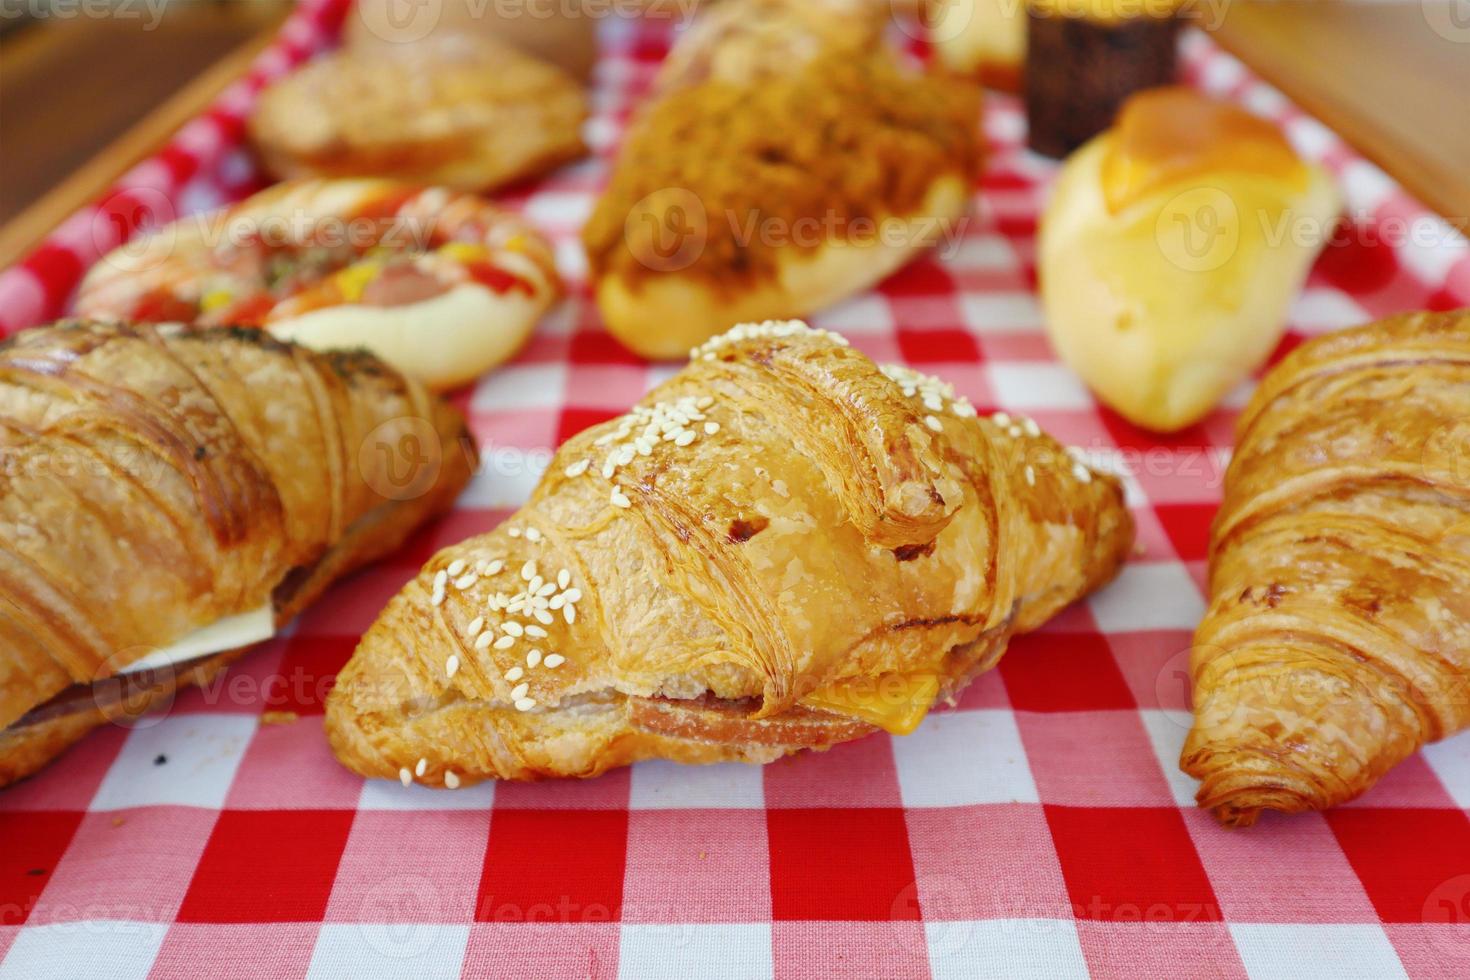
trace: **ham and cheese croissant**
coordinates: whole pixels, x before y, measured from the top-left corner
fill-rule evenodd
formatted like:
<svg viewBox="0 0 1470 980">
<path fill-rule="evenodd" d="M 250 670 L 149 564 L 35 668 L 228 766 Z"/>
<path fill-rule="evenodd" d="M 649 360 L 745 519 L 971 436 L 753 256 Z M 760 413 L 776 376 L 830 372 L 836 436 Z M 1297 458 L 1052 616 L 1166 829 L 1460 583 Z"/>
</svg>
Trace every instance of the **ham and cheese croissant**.
<svg viewBox="0 0 1470 980">
<path fill-rule="evenodd" d="M 420 522 L 448 508 L 467 480 L 475 457 L 462 417 L 449 406 L 363 352 L 316 354 L 253 330 L 73 321 L 22 333 L 0 349 L 0 786 L 29 774 L 105 719 L 103 697 L 85 687 L 122 671 L 154 650 L 232 617 L 268 607 L 277 626 L 291 618 L 340 575 L 397 547 Z M 180 671 L 155 671 L 129 695 L 128 714 L 217 669 L 228 654 Z"/>
<path fill-rule="evenodd" d="M 1132 523 L 1117 482 L 1084 466 L 1026 418 L 981 417 L 945 383 L 903 368 L 880 368 L 835 335 L 792 322 L 740 326 L 700 347 L 689 365 L 623 416 L 578 434 L 562 447 L 527 505 L 496 530 L 444 550 L 394 599 L 365 636 L 328 699 L 326 728 L 337 757 L 358 773 L 450 787 L 488 778 L 588 776 L 650 756 L 689 762 L 768 761 L 804 748 L 821 748 L 879 730 L 910 732 L 930 708 L 997 661 L 1012 633 L 1029 630 L 1112 576 L 1131 547 Z"/>
<path fill-rule="evenodd" d="M 1410 314 L 1320 338 L 1295 351 L 1268 375 L 1239 422 L 1238 442 L 1213 532 L 1209 611 L 1198 631 L 1191 664 L 1196 718 L 1181 757 L 1184 771 L 1201 780 L 1198 801 L 1230 825 L 1250 825 L 1265 808 L 1288 812 L 1327 808 L 1358 796 L 1409 754 L 1470 724 L 1470 397 L 1470 311 Z"/>
</svg>

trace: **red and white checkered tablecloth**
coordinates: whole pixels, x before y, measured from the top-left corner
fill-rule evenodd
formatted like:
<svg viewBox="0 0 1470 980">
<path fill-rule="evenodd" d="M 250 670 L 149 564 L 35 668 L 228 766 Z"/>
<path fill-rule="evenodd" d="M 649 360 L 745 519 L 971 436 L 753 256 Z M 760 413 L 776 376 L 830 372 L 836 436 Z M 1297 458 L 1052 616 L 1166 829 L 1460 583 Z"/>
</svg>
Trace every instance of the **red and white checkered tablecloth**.
<svg viewBox="0 0 1470 980">
<path fill-rule="evenodd" d="M 452 516 L 421 533 L 401 555 L 340 585 L 281 637 L 146 725 L 104 728 L 39 776 L 0 795 L 0 978 L 275 976 L 714 977 L 1467 977 L 1470 962 L 1470 735 L 1448 740 L 1405 762 L 1364 799 L 1327 814 L 1265 819 L 1251 831 L 1225 831 L 1192 805 L 1193 784 L 1175 764 L 1188 723 L 1185 655 L 1203 607 L 1205 542 L 1242 393 L 1204 423 L 1167 440 L 1144 434 L 1103 409 L 1049 351 L 1034 292 L 1034 237 L 1040 196 L 1054 166 L 1019 150 L 1024 121 L 1013 98 L 991 98 L 984 126 L 994 153 L 977 191 L 978 215 L 956 250 L 918 262 L 873 291 L 814 318 L 873 356 L 944 375 L 980 408 L 1018 410 L 1125 474 L 1143 551 L 1112 586 L 1015 644 L 1000 666 L 906 739 L 878 736 L 764 767 L 643 764 L 587 782 L 489 785 L 453 792 L 362 781 L 334 763 L 320 729 L 325 688 L 379 608 L 435 549 L 495 525 L 528 494 L 553 447 L 575 430 L 618 413 L 674 368 L 638 362 L 600 330 L 576 239 L 632 104 L 667 48 L 668 32 L 654 25 L 607 21 L 589 135 L 597 156 L 517 193 L 511 201 L 554 237 L 572 292 L 520 358 L 460 397 L 484 446 L 484 467 Z M 1381 172 L 1195 32 L 1184 41 L 1188 79 L 1282 122 L 1297 147 L 1338 174 L 1352 213 L 1292 310 L 1288 341 L 1412 308 L 1470 306 L 1470 249 Z M 342 0 L 308 0 L 246 79 L 127 178 L 101 209 L 77 215 L 23 264 L 0 274 L 0 325 L 12 331 L 59 313 L 83 268 L 131 227 L 141 208 L 166 217 L 241 196 L 260 182 L 240 144 L 241 120 L 261 82 L 330 43 L 346 8 Z M 267 712 L 296 712 L 296 723 L 272 724 Z"/>
</svg>

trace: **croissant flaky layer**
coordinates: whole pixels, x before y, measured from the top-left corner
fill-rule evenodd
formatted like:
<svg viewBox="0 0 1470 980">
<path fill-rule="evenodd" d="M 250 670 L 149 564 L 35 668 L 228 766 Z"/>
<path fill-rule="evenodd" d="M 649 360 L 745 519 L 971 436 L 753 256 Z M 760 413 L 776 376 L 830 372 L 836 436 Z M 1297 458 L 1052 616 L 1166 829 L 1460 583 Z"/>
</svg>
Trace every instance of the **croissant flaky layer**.
<svg viewBox="0 0 1470 980">
<path fill-rule="evenodd" d="M 903 732 L 1000 656 L 1011 633 L 1031 628 L 1112 576 L 1132 545 L 1132 522 L 1117 481 L 1090 471 L 1027 419 L 981 416 L 947 384 L 902 368 L 881 369 L 836 336 L 794 322 L 739 327 L 698 349 L 690 364 L 625 415 L 581 433 L 564 444 L 528 503 L 501 527 L 441 552 L 394 598 L 363 639 L 328 700 L 327 732 L 340 759 L 359 773 L 452 786 L 479 779 L 587 776 L 654 755 L 687 762 L 764 761 L 886 729 Z"/>
<path fill-rule="evenodd" d="M 1191 655 L 1196 721 L 1183 750 L 1182 769 L 1202 781 L 1197 800 L 1229 825 L 1249 825 L 1264 808 L 1290 812 L 1330 807 L 1360 795 L 1408 754 L 1470 724 L 1470 311 L 1405 315 L 1321 338 L 1295 351 L 1268 375 L 1239 423 L 1238 441 L 1213 534 L 1210 581 L 1212 601 Z"/>
<path fill-rule="evenodd" d="M 21 727 L 13 723 L 66 688 L 105 679 L 153 650 L 223 618 L 272 605 L 278 625 L 293 616 L 338 576 L 394 548 L 424 519 L 447 508 L 468 479 L 475 455 L 460 414 L 366 353 L 314 353 L 253 330 L 72 321 L 20 334 L 0 347 L 0 637 L 0 786 L 29 773 L 103 719 L 98 711 Z M 400 458 L 408 443 L 419 448 L 413 461 Z"/>
</svg>

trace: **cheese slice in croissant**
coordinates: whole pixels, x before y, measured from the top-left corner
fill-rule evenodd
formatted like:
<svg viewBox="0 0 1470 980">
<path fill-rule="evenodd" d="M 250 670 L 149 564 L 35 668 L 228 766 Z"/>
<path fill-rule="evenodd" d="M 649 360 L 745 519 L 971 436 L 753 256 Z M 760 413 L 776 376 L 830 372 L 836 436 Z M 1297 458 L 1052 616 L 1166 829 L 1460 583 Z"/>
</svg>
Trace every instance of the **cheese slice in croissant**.
<svg viewBox="0 0 1470 980">
<path fill-rule="evenodd" d="M 1125 104 L 1116 126 L 1077 150 L 1061 171 L 1039 228 L 1038 269 L 1048 332 L 1057 351 L 1105 403 L 1136 424 L 1157 431 L 1173 431 L 1198 421 L 1269 356 L 1281 337 L 1289 307 L 1329 235 L 1340 208 L 1339 194 L 1326 171 L 1299 158 L 1272 123 L 1183 87 L 1140 92 Z"/>
<path fill-rule="evenodd" d="M 1268 375 L 1239 422 L 1238 445 L 1226 479 L 1224 503 L 1213 528 L 1210 580 L 1212 600 L 1191 654 L 1196 721 L 1183 749 L 1181 768 L 1201 781 L 1197 799 L 1229 825 L 1249 825 L 1266 809 L 1292 812 L 1329 807 L 1357 797 L 1416 749 L 1470 725 L 1470 333 L 1470 311 L 1405 315 L 1318 339 L 1296 350 Z"/>
<path fill-rule="evenodd" d="M 103 693 L 87 689 L 208 626 L 269 606 L 281 626 L 344 573 L 397 547 L 421 521 L 447 509 L 468 478 L 475 456 L 460 413 L 371 356 L 360 352 L 314 353 L 254 330 L 74 321 L 21 333 L 0 349 L 0 786 L 29 774 L 108 717 Z M 229 655 L 179 670 L 155 670 L 130 693 L 127 713 L 137 712 L 183 683 L 206 679 Z"/>
<path fill-rule="evenodd" d="M 1131 546 L 1132 523 L 1118 482 L 1083 466 L 1026 418 L 983 417 L 939 380 L 897 367 L 881 369 L 837 336 L 790 322 L 740 326 L 697 349 L 690 364 L 623 416 L 580 433 L 562 447 L 527 504 L 498 529 L 445 550 L 393 599 L 365 636 L 328 699 L 326 730 L 339 759 L 358 773 L 453 786 L 481 779 L 588 776 L 650 756 L 688 762 L 763 761 L 875 732 L 912 730 L 928 709 L 997 661 L 1012 633 L 1029 630 L 1113 576 Z"/>
</svg>

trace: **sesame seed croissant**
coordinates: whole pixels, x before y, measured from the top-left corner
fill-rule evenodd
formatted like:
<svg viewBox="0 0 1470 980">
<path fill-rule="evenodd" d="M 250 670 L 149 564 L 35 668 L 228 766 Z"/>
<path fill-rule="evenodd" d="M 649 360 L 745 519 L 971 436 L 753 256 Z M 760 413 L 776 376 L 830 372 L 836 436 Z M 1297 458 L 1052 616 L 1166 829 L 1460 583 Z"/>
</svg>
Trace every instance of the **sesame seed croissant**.
<svg viewBox="0 0 1470 980">
<path fill-rule="evenodd" d="M 440 552 L 389 604 L 361 642 L 328 698 L 326 728 L 336 755 L 357 773 L 451 787 L 488 778 L 589 776 L 651 756 L 687 762 L 768 761 L 803 748 L 821 748 L 885 728 L 902 734 L 999 658 L 1011 634 L 1029 629 L 1112 577 L 1132 545 L 1132 522 L 1117 481 L 1087 469 L 1027 419 L 980 416 L 944 382 L 901 368 L 880 368 L 836 335 L 788 322 L 740 326 L 697 349 L 691 363 L 623 416 L 581 432 L 562 447 L 528 503 L 501 527 Z"/>
<path fill-rule="evenodd" d="M 335 579 L 396 547 L 423 520 L 448 508 L 468 478 L 475 457 L 459 413 L 369 355 L 357 352 L 317 354 L 254 330 L 72 321 L 21 333 L 0 347 L 0 787 L 29 774 L 106 719 L 102 692 L 89 686 L 202 628 L 271 605 L 276 626 L 290 619 Z M 234 652 L 179 668 L 150 669 L 118 714 L 133 714 L 187 682 L 203 681 Z M 403 440 L 419 440 L 418 460 L 401 459 Z"/>
<path fill-rule="evenodd" d="M 1196 717 L 1182 753 L 1182 770 L 1202 781 L 1196 799 L 1228 825 L 1250 825 L 1264 809 L 1292 812 L 1330 807 L 1360 795 L 1411 753 L 1470 724 L 1470 311 L 1410 314 L 1322 337 L 1298 349 L 1269 374 L 1239 422 L 1238 443 L 1213 531 L 1210 579 L 1211 604 L 1190 656 Z"/>
</svg>

